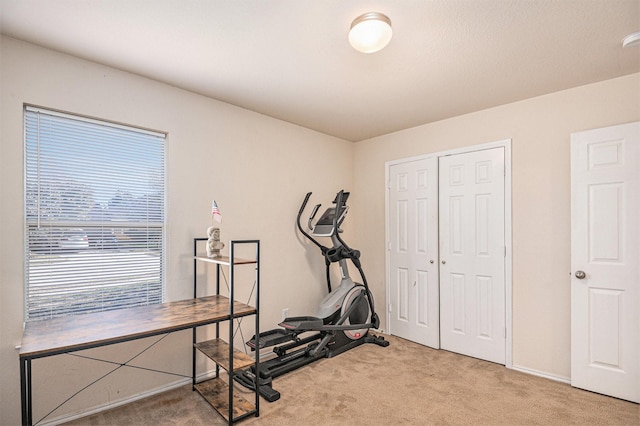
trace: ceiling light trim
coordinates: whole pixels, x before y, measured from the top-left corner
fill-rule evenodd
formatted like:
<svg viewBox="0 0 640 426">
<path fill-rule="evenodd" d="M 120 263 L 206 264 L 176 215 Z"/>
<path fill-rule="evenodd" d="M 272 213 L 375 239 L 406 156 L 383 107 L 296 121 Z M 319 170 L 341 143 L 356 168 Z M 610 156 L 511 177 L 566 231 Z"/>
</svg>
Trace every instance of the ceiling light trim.
<svg viewBox="0 0 640 426">
<path fill-rule="evenodd" d="M 359 16 L 353 20 L 349 33 L 349 41 L 352 47 L 358 51 L 365 53 L 373 53 L 385 48 L 390 41 L 393 33 L 390 19 L 384 14 L 377 12 L 369 12 Z"/>
</svg>

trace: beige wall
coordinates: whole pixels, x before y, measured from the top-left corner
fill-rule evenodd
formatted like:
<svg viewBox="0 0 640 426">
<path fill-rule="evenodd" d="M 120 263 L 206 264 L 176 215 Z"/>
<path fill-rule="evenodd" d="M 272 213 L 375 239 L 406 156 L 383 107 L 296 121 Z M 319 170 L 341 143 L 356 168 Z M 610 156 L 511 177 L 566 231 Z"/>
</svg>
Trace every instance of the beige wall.
<svg viewBox="0 0 640 426">
<path fill-rule="evenodd" d="M 379 301 L 384 300 L 385 290 L 385 181 L 385 162 L 392 160 L 512 138 L 513 296 L 513 365 L 563 379 L 570 378 L 570 133 L 640 120 L 640 74 L 623 77 L 534 98 L 401 131 L 355 144 L 354 189 L 359 204 L 354 211 L 356 230 L 371 284 Z M 384 325 L 386 319 L 379 307 Z"/>
<path fill-rule="evenodd" d="M 224 215 L 223 238 L 259 238 L 262 242 L 262 329 L 267 329 L 279 320 L 282 308 L 289 307 L 291 316 L 311 313 L 324 291 L 323 261 L 313 247 L 305 250 L 294 230 L 295 215 L 305 192 L 314 191 L 314 202 L 328 203 L 340 187 L 353 190 L 346 236 L 353 246 L 362 250 L 362 264 L 372 285 L 380 314 L 385 324 L 384 171 L 386 161 L 504 139 L 512 138 L 513 212 L 513 364 L 560 378 L 569 378 L 569 226 L 569 136 L 571 132 L 640 120 L 640 74 L 633 75 L 556 93 L 438 122 L 353 144 L 134 75 L 3 37 L 0 54 L 0 367 L 0 424 L 18 424 L 20 416 L 18 358 L 14 346 L 20 343 L 23 313 L 23 180 L 22 105 L 26 103 L 167 131 L 168 220 L 167 239 L 167 301 L 190 297 L 192 284 L 191 237 L 202 236 L 210 221 L 209 210 L 212 197 L 217 199 Z M 99 377 L 107 367 L 63 356 L 34 363 L 36 415 L 45 413 L 90 377 Z M 112 402 L 174 382 L 176 378 L 122 370 L 109 380 L 96 386 L 52 417 Z M 189 333 L 179 333 L 166 339 L 140 360 L 142 364 L 189 375 Z M 152 342 L 143 341 L 100 349 L 97 355 L 123 361 Z"/>
<path fill-rule="evenodd" d="M 264 329 L 275 327 L 285 306 L 298 315 L 313 313 L 324 292 L 324 261 L 315 247 L 307 247 L 298 240 L 294 227 L 295 216 L 306 192 L 314 191 L 313 202 L 329 203 L 341 187 L 349 188 L 352 183 L 353 144 L 144 78 L 4 37 L 1 46 L 0 199 L 0 294 L 1 332 L 0 425 L 19 424 L 20 418 L 18 356 L 14 348 L 21 340 L 23 313 L 23 102 L 168 132 L 167 149 L 167 301 L 189 298 L 192 293 L 192 237 L 203 236 L 210 221 L 211 199 L 216 198 L 223 214 L 222 240 L 256 238 L 262 241 L 262 324 Z M 34 362 L 35 419 L 39 418 L 88 381 L 106 372 L 109 365 L 63 356 Z M 122 369 L 116 375 L 79 396 L 52 417 L 111 402 L 173 382 L 180 378 Z M 170 336 L 139 359 L 140 364 L 190 375 L 190 334 L 186 332 Z M 152 339 L 94 351 L 94 355 L 120 361 L 131 357 L 151 343 Z"/>
</svg>

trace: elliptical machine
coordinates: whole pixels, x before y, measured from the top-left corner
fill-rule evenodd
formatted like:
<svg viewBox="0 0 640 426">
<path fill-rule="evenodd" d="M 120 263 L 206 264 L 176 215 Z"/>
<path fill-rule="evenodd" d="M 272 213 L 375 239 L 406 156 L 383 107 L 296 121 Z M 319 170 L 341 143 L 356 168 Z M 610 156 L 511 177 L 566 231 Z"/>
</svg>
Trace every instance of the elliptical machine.
<svg viewBox="0 0 640 426">
<path fill-rule="evenodd" d="M 297 216 L 297 226 L 301 233 L 320 249 L 325 259 L 327 287 L 329 292 L 322 301 L 315 316 L 303 316 L 286 318 L 279 324 L 280 328 L 260 333 L 257 348 L 255 336 L 246 344 L 254 351 L 272 346 L 276 357 L 259 363 L 259 372 L 252 367 L 234 376 L 235 380 L 250 389 L 254 389 L 257 381 L 259 393 L 270 403 L 279 399 L 280 393 L 272 387 L 272 379 L 322 358 L 329 358 L 365 343 L 373 343 L 385 347 L 390 343 L 383 338 L 369 333 L 369 328 L 379 328 L 379 318 L 375 311 L 373 298 L 368 286 L 360 261 L 360 252 L 349 247 L 340 236 L 340 226 L 344 220 L 348 211 L 346 203 L 349 193 L 340 190 L 334 200 L 335 207 L 328 208 L 314 226 L 313 221 L 322 204 L 316 204 L 306 225 L 313 236 L 303 229 L 300 219 L 312 193 L 307 193 Z M 341 283 L 336 289 L 331 288 L 330 268 L 333 263 L 339 263 L 341 274 Z M 347 260 L 351 261 L 358 270 L 362 280 L 361 284 L 353 281 L 349 275 Z M 330 237 L 333 247 L 325 247 L 313 237 Z"/>
</svg>

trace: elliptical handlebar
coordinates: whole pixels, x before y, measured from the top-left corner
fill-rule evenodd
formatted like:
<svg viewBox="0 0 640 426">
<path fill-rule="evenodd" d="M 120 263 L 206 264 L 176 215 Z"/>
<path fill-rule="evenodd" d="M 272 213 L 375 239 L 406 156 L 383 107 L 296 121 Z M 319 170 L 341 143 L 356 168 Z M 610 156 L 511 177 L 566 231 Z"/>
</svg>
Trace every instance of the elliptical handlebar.
<svg viewBox="0 0 640 426">
<path fill-rule="evenodd" d="M 315 205 L 311 215 L 310 215 L 307 226 L 309 230 L 313 231 L 312 222 L 316 215 L 318 211 L 321 206 L 321 204 L 316 204 L 318 205 Z"/>
<path fill-rule="evenodd" d="M 308 192 L 306 195 L 304 200 L 301 206 L 297 216 L 297 226 L 301 233 L 313 243 L 320 248 L 323 253 L 324 253 L 329 249 L 322 245 L 304 230 L 300 222 L 301 216 L 307 204 L 309 199 L 313 192 Z M 320 206 L 321 205 L 317 205 L 314 209 L 313 213 L 310 220 L 310 222 L 317 212 Z"/>
<path fill-rule="evenodd" d="M 333 219 L 333 224 L 335 231 L 335 235 L 340 244 L 350 252 L 352 251 L 350 247 L 346 244 L 346 242 L 340 237 L 340 233 L 338 227 L 338 216 L 339 216 L 338 212 L 340 212 L 344 204 L 343 198 L 344 194 L 344 190 L 340 190 L 336 197 L 336 213 Z"/>
<path fill-rule="evenodd" d="M 338 220 L 343 204 L 344 204 L 343 199 L 344 190 L 340 190 L 336 196 L 336 202 L 335 213 L 333 219 L 333 226 L 335 235 L 336 235 L 341 243 L 343 243 L 342 242 L 339 236 Z"/>
</svg>

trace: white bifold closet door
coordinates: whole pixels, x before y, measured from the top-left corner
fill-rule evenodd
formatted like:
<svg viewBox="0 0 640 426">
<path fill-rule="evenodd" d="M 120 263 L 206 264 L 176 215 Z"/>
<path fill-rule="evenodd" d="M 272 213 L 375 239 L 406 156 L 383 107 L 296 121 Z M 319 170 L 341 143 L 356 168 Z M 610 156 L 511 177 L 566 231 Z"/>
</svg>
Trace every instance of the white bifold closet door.
<svg viewBox="0 0 640 426">
<path fill-rule="evenodd" d="M 388 227 L 389 235 L 389 333 L 435 348 L 441 348 L 504 364 L 506 356 L 505 309 L 505 206 L 504 147 L 498 147 L 441 157 L 427 157 L 394 164 L 389 167 Z"/>
<path fill-rule="evenodd" d="M 504 147 L 443 157 L 439 158 L 439 196 L 441 348 L 486 360 L 504 364 L 506 353 L 505 296 L 505 240 Z"/>
<path fill-rule="evenodd" d="M 389 248 L 390 256 L 389 301 L 390 329 L 393 334 L 433 348 L 439 348 L 439 300 L 438 267 L 437 180 L 437 157 L 432 157 L 390 166 L 389 181 Z"/>
</svg>

